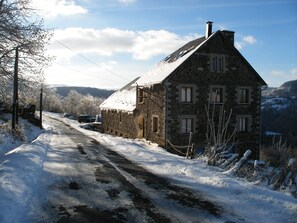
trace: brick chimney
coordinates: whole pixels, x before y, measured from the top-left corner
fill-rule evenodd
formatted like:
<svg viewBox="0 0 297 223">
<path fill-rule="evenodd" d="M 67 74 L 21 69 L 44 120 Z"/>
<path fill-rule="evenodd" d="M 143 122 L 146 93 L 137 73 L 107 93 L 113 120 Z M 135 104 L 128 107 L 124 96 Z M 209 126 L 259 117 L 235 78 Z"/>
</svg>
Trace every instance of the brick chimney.
<svg viewBox="0 0 297 223">
<path fill-rule="evenodd" d="M 206 24 L 206 30 L 205 37 L 206 39 L 209 38 L 209 37 L 212 33 L 212 23 L 214 22 L 208 21 Z"/>
</svg>

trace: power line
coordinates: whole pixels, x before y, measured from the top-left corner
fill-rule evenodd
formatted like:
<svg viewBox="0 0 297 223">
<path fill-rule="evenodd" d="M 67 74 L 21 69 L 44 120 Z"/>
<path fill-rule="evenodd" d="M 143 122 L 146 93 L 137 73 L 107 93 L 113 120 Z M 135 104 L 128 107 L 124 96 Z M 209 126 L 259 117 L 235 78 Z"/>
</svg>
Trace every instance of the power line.
<svg viewBox="0 0 297 223">
<path fill-rule="evenodd" d="M 56 41 L 61 45 L 69 50 L 73 52 L 77 55 L 81 57 L 87 61 L 99 67 L 107 72 L 108 72 L 126 81 L 131 81 L 127 79 L 118 74 L 116 74 L 116 73 L 106 69 L 102 66 L 93 61 L 88 58 L 77 52 L 71 48 L 67 46 L 61 42 L 55 39 L 55 41 Z"/>
<path fill-rule="evenodd" d="M 67 69 L 72 70 L 78 73 L 84 72 L 83 71 L 76 69 L 75 69 L 71 67 L 66 66 L 56 62 L 54 62 L 55 64 Z M 104 77 L 99 77 L 102 79 L 112 82 L 116 81 L 118 80 L 114 80 L 108 79 Z"/>
</svg>

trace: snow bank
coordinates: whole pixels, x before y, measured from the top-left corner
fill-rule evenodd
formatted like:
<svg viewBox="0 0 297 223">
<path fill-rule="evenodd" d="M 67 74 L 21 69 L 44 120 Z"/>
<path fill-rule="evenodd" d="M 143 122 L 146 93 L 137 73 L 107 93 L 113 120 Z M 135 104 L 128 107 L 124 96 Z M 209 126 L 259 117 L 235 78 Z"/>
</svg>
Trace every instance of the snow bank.
<svg viewBox="0 0 297 223">
<path fill-rule="evenodd" d="M 38 181 L 43 162 L 46 156 L 47 146 L 50 139 L 49 134 L 45 133 L 36 138 L 32 143 L 24 144 L 0 156 L 0 218 L 0 222 L 22 222 L 21 218 L 26 211 L 26 208 L 30 202 L 31 195 L 38 187 Z M 29 138 L 45 131 L 38 130 L 32 131 L 27 128 L 25 132 L 26 135 L 32 134 Z M 15 144 L 6 143 L 6 150 L 15 146 Z"/>
</svg>

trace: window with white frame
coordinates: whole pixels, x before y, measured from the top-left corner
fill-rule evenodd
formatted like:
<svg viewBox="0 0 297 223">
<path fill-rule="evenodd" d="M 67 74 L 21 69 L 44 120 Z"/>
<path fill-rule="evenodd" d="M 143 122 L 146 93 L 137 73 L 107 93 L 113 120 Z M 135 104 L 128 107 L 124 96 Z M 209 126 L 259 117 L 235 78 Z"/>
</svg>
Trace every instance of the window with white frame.
<svg viewBox="0 0 297 223">
<path fill-rule="evenodd" d="M 193 101 L 193 87 L 181 87 L 181 102 L 186 103 L 192 103 Z"/>
<path fill-rule="evenodd" d="M 157 133 L 159 130 L 159 118 L 157 116 L 153 116 L 152 119 L 152 128 L 153 132 Z"/>
<path fill-rule="evenodd" d="M 238 90 L 238 103 L 241 104 L 246 104 L 250 103 L 250 88 L 244 87 L 239 87 Z"/>
<path fill-rule="evenodd" d="M 181 121 L 181 133 L 185 134 L 189 134 L 189 133 L 193 132 L 194 128 L 194 119 L 192 118 L 182 118 Z"/>
<path fill-rule="evenodd" d="M 224 101 L 224 87 L 220 87 L 213 86 L 211 87 L 210 98 L 210 102 L 216 104 L 222 104 Z"/>
</svg>

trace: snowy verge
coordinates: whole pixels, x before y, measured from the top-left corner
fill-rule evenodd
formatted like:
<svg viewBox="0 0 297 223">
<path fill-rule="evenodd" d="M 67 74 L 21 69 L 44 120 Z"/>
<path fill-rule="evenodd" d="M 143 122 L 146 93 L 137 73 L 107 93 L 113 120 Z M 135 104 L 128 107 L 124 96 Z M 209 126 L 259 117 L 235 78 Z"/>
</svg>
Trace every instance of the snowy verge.
<svg viewBox="0 0 297 223">
<path fill-rule="evenodd" d="M 101 144 L 123 155 L 128 159 L 157 174 L 171 179 L 177 184 L 181 184 L 204 195 L 209 199 L 221 206 L 228 212 L 237 214 L 248 222 L 268 222 L 272 223 L 285 222 L 297 223 L 297 200 L 289 194 L 268 189 L 254 184 L 228 174 L 225 174 L 217 168 L 208 166 L 200 160 L 191 160 L 169 153 L 165 150 L 157 145 L 144 140 L 124 139 L 123 138 L 91 131 L 80 128 L 78 122 L 64 118 L 56 114 L 46 113 L 64 122 L 88 136 L 96 140 Z"/>
<path fill-rule="evenodd" d="M 3 150 L 11 150 L 0 157 L 0 210 L 0 222 L 22 222 L 21 218 L 25 213 L 33 193 L 38 187 L 38 182 L 43 163 L 48 149 L 48 143 L 51 137 L 51 130 L 49 126 L 46 126 L 46 130 L 39 130 L 32 126 L 29 129 L 29 124 L 26 124 L 25 135 L 28 135 L 27 141 L 35 137 L 34 141 L 23 144 L 13 150 L 13 147 L 17 145 L 13 140 L 7 140 Z M 33 132 L 31 128 L 35 129 Z M 9 142 L 13 142 L 15 143 L 7 143 Z M 38 134 L 40 135 L 36 138 Z"/>
</svg>

